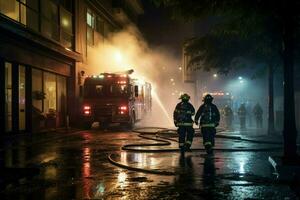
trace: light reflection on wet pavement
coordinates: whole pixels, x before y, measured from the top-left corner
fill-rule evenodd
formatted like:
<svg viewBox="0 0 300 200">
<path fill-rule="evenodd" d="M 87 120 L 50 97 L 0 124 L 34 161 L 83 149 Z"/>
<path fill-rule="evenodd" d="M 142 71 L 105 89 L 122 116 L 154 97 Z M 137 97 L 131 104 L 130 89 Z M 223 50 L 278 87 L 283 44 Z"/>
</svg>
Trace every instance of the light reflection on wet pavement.
<svg viewBox="0 0 300 200">
<path fill-rule="evenodd" d="M 34 177 L 12 182 L 1 193 L 2 199 L 109 199 L 229 199 L 297 199 L 293 190 L 286 184 L 276 182 L 268 161 L 268 155 L 281 155 L 281 150 L 250 152 L 239 151 L 235 152 L 216 150 L 214 156 L 206 156 L 205 151 L 197 151 L 189 152 L 182 156 L 177 151 L 167 152 L 136 152 L 120 150 L 123 145 L 130 144 L 155 143 L 138 137 L 138 134 L 129 132 L 107 132 L 92 130 L 64 136 L 58 135 L 50 136 L 43 142 L 36 142 L 21 140 L 13 145 L 1 151 L 1 163 L 2 167 L 36 168 L 40 169 L 40 174 Z M 223 149 L 238 148 L 253 149 L 278 147 L 278 145 L 266 144 L 257 144 L 249 142 L 218 138 L 216 148 Z M 110 153 L 115 161 L 132 167 L 148 170 L 170 172 L 175 175 L 163 175 L 139 172 L 125 169 L 112 165 L 107 158 Z M 134 148 L 158 150 L 163 149 L 177 149 L 177 143 L 172 141 L 170 146 L 134 147 Z M 202 148 L 202 140 L 197 136 L 194 141 L 193 148 Z"/>
</svg>

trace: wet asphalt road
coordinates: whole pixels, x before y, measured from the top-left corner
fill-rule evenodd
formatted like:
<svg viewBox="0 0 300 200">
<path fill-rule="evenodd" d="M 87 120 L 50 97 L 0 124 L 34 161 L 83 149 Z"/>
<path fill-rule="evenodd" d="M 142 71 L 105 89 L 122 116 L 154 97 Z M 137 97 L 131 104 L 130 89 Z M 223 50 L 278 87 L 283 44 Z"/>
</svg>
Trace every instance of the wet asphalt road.
<svg viewBox="0 0 300 200">
<path fill-rule="evenodd" d="M 92 130 L 72 133 L 58 133 L 48 134 L 44 137 L 40 135 L 38 139 L 27 138 L 6 143 L 5 147 L 1 151 L 1 166 L 5 168 L 3 176 L 6 182 L 1 192 L 1 199 L 89 199 L 171 199 L 286 199 L 297 199 L 296 193 L 300 188 L 292 188 L 289 184 L 276 181 L 273 171 L 268 162 L 268 156 L 281 154 L 280 145 L 259 144 L 231 139 L 217 138 L 216 146 L 219 150 L 215 152 L 214 156 L 206 156 L 205 151 L 197 151 L 189 152 L 182 156 L 176 151 L 177 143 L 172 140 L 168 141 L 172 144 L 165 146 L 156 146 L 134 147 L 133 149 L 151 150 L 147 152 L 129 151 L 120 150 L 122 146 L 128 144 L 155 143 L 157 142 L 138 137 L 137 133 L 122 131 L 108 131 Z M 10 178 L 23 170 L 25 174 L 35 173 L 35 168 L 40 172 L 36 175 L 16 180 Z M 139 170 L 141 169 L 148 173 L 121 168 L 110 163 L 108 159 L 109 154 L 115 163 Z M 193 149 L 202 148 L 202 141 L 200 137 L 194 137 Z M 262 149 L 267 148 L 271 150 L 243 151 L 247 149 Z M 230 151 L 230 149 L 241 149 L 242 151 Z M 171 151 L 159 152 L 162 148 Z M 173 135 L 172 139 L 176 139 Z M 10 171 L 6 169 L 14 169 Z"/>
</svg>

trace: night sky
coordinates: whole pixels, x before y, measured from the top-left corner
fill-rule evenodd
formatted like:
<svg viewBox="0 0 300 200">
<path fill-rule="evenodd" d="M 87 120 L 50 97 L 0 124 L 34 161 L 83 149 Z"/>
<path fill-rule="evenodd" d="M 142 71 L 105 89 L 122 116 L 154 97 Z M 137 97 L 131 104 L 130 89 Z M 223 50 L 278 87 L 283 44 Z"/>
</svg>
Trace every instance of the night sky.
<svg viewBox="0 0 300 200">
<path fill-rule="evenodd" d="M 177 20 L 171 19 L 171 14 L 167 9 L 155 7 L 149 0 L 141 0 L 144 7 L 145 13 L 141 16 L 140 16 L 138 25 L 144 36 L 146 40 L 147 40 L 151 47 L 161 46 L 167 48 L 177 54 L 181 54 L 181 47 L 184 40 L 189 38 L 194 35 L 194 25 L 191 23 L 187 23 L 181 22 Z"/>
</svg>

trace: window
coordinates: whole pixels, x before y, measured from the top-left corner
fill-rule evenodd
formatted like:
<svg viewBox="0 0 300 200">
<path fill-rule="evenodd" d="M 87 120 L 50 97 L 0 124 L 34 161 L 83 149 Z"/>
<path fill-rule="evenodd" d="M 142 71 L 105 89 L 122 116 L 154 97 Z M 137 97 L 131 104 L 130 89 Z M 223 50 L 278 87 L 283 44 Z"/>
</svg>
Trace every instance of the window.
<svg viewBox="0 0 300 200">
<path fill-rule="evenodd" d="M 89 10 L 87 13 L 87 25 L 91 27 L 93 30 L 94 28 L 94 22 L 95 20 L 93 15 Z"/>
<path fill-rule="evenodd" d="M 66 77 L 61 76 L 57 76 L 57 108 L 58 122 L 59 124 L 57 125 L 61 127 L 66 125 L 67 104 L 67 92 L 66 81 Z"/>
<path fill-rule="evenodd" d="M 39 31 L 38 24 L 39 17 L 38 14 L 38 0 L 0 0 L 0 12 L 9 17 L 17 21 L 34 30 Z"/>
<path fill-rule="evenodd" d="M 44 98 L 44 94 L 42 86 L 42 70 L 32 69 L 32 102 L 33 110 L 34 110 L 41 113 L 42 112 L 43 112 L 42 102 Z"/>
<path fill-rule="evenodd" d="M 12 64 L 10 63 L 5 62 L 5 131 L 7 131 L 7 132 L 12 130 Z"/>
<path fill-rule="evenodd" d="M 15 0 L 0 0 L 0 12 L 5 15 L 8 16 L 8 17 L 13 19 L 19 21 L 19 2 L 18 2 Z"/>
<path fill-rule="evenodd" d="M 98 17 L 96 19 L 96 31 L 102 35 L 103 36 L 104 36 L 104 32 L 105 22 L 102 18 Z"/>
<path fill-rule="evenodd" d="M 60 5 L 61 5 L 68 11 L 72 13 L 73 11 L 72 12 L 73 8 L 73 3 L 72 5 L 73 0 L 60 0 Z"/>
<path fill-rule="evenodd" d="M 84 88 L 84 97 L 86 98 L 90 98 L 107 97 L 124 97 L 128 95 L 128 87 L 127 85 L 113 84 L 86 84 Z"/>
<path fill-rule="evenodd" d="M 88 9 L 86 18 L 87 26 L 87 45 L 92 46 L 94 45 L 94 33 L 95 19 L 93 14 L 92 14 Z"/>
<path fill-rule="evenodd" d="M 66 47 L 72 47 L 72 43 L 73 37 L 72 32 L 73 34 L 72 18 L 72 14 L 68 12 L 68 11 L 61 7 L 60 10 L 60 18 L 61 36 L 61 40 L 62 44 Z"/>
<path fill-rule="evenodd" d="M 22 24 L 31 29 L 41 33 L 45 36 L 60 42 L 64 46 L 69 48 L 73 48 L 73 42 L 74 38 L 73 31 L 73 17 L 72 13 L 73 7 L 73 0 L 0 0 L 0 12 L 10 18 L 17 21 Z"/>
<path fill-rule="evenodd" d="M 20 22 L 30 28 L 36 31 L 39 31 L 39 17 L 38 13 L 39 11 L 38 4 L 38 0 L 21 0 L 20 7 Z"/>
<path fill-rule="evenodd" d="M 25 66 L 19 65 L 19 100 L 19 130 L 25 130 L 26 126 L 26 108 L 25 104 L 26 100 L 25 94 L 26 86 L 25 82 L 26 82 Z"/>
<path fill-rule="evenodd" d="M 42 34 L 48 37 L 59 41 L 59 35 L 58 16 L 58 7 L 53 2 L 49 1 L 41 1 L 42 17 L 41 30 Z"/>
<path fill-rule="evenodd" d="M 56 75 L 54 74 L 49 73 L 45 72 L 44 75 L 44 91 L 45 95 L 44 104 L 44 112 L 47 114 L 53 114 L 55 113 L 57 108 L 56 107 Z"/>
</svg>

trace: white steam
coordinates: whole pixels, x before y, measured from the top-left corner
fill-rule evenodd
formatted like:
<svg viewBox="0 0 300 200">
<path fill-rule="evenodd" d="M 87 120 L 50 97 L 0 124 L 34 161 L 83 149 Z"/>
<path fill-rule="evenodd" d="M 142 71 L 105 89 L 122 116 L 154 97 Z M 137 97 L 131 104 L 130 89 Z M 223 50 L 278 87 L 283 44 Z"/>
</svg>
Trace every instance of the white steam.
<svg viewBox="0 0 300 200">
<path fill-rule="evenodd" d="M 154 49 L 150 49 L 138 30 L 134 26 L 130 26 L 123 31 L 115 33 L 110 35 L 106 41 L 88 52 L 89 56 L 89 67 L 93 68 L 93 72 L 97 73 L 108 72 L 119 72 L 134 68 L 134 72 L 133 76 L 151 83 L 153 92 L 152 96 L 153 102 L 152 112 L 142 121 L 140 125 L 147 126 L 158 126 L 169 127 L 173 126 L 172 114 L 181 92 L 187 92 L 191 91 L 190 86 L 182 83 L 181 64 L 181 57 L 176 57 L 166 49 L 159 47 Z"/>
</svg>

